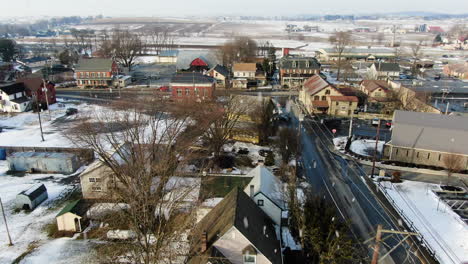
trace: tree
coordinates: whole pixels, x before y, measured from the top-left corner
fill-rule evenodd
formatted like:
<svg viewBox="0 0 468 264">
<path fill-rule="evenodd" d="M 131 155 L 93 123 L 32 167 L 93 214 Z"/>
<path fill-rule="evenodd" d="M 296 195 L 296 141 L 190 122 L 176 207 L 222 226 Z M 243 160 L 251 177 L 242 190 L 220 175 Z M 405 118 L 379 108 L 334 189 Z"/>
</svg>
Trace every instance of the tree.
<svg viewBox="0 0 468 264">
<path fill-rule="evenodd" d="M 358 247 L 359 243 L 351 239 L 348 234 L 349 230 L 348 225 L 339 221 L 333 205 L 329 204 L 325 199 L 319 196 L 313 196 L 309 191 L 306 195 L 306 199 L 303 212 L 303 222 L 308 224 L 303 225 L 303 248 L 308 257 L 310 263 L 358 263 L 364 261 L 365 253 Z"/>
<path fill-rule="evenodd" d="M 437 34 L 436 37 L 435 37 L 433 42 L 436 44 L 441 44 L 442 42 L 442 38 L 440 34 Z"/>
<path fill-rule="evenodd" d="M 166 50 L 170 50 L 175 49 L 175 37 L 168 32 L 170 31 L 166 28 L 154 27 L 147 32 L 146 31 L 146 35 L 149 36 L 149 44 L 151 44 L 151 47 L 155 50 L 156 54 L 160 54 L 161 51 Z"/>
<path fill-rule="evenodd" d="M 88 49 L 92 49 L 92 38 L 94 35 L 94 31 L 92 30 L 85 30 L 87 29 L 80 30 L 72 28 L 71 30 L 71 34 L 74 39 L 74 44 L 77 48 L 80 53 L 87 50 Z"/>
<path fill-rule="evenodd" d="M 125 67 L 127 67 L 130 72 L 132 67 L 135 63 L 136 58 L 142 55 L 145 46 L 140 35 L 132 33 L 128 30 L 115 30 L 112 34 L 111 38 L 101 43 L 101 52 L 104 56 L 108 57 L 112 57 L 116 59 L 118 63 Z"/>
<path fill-rule="evenodd" d="M 268 153 L 265 159 L 265 165 L 267 166 L 271 166 L 275 165 L 275 156 L 273 152 L 268 152 Z"/>
<path fill-rule="evenodd" d="M 385 35 L 384 33 L 380 33 L 376 36 L 378 44 L 381 45 L 382 45 L 382 44 L 385 39 Z"/>
<path fill-rule="evenodd" d="M 336 65 L 337 67 L 337 80 L 339 80 L 342 63 L 342 55 L 345 50 L 352 42 L 352 36 L 350 32 L 345 32 L 341 31 L 343 32 L 337 32 L 333 34 L 333 35 L 329 37 L 329 42 L 334 46 L 335 52 L 339 53 L 338 54 L 338 57 Z"/>
<path fill-rule="evenodd" d="M 200 123 L 205 123 L 207 128 L 202 137 L 202 139 L 209 150 L 213 153 L 215 162 L 217 162 L 224 146 L 233 134 L 238 123 L 241 117 L 247 114 L 248 104 L 244 103 L 242 97 L 231 96 L 221 103 L 215 102 L 205 102 L 199 105 L 199 111 L 196 112 L 193 117 Z"/>
<path fill-rule="evenodd" d="M 279 132 L 279 137 L 277 141 L 277 146 L 281 155 L 283 165 L 284 164 L 288 164 L 291 158 L 292 157 L 293 157 L 297 154 L 299 145 L 298 136 L 297 130 L 296 129 L 287 127 L 288 128 L 282 128 Z"/>
<path fill-rule="evenodd" d="M 2 38 L 1 40 L 0 38 L 0 55 L 3 61 L 6 62 L 11 62 L 15 57 L 17 53 L 16 44 L 16 42 L 10 39 L 6 39 Z"/>
<path fill-rule="evenodd" d="M 453 154 L 455 153 L 452 153 L 448 154 L 442 154 L 444 155 L 443 160 L 443 162 L 447 170 L 447 185 L 449 185 L 452 174 L 455 173 L 459 172 L 463 170 L 463 159 L 461 155 Z"/>
<path fill-rule="evenodd" d="M 273 109 L 274 107 L 269 98 L 262 98 L 257 100 L 257 104 L 249 111 L 248 111 L 250 116 L 252 120 L 255 124 L 255 128 L 257 131 L 259 136 L 259 140 L 262 145 L 268 142 L 268 138 L 271 134 L 272 128 L 272 123 L 271 121 L 273 113 Z"/>
<path fill-rule="evenodd" d="M 233 65 L 233 63 L 240 62 L 253 62 L 256 55 L 257 55 L 257 51 L 258 47 L 256 42 L 252 39 L 244 36 L 240 36 L 235 38 L 231 41 L 226 42 L 217 52 L 219 58 L 225 66 Z"/>
<path fill-rule="evenodd" d="M 79 56 L 74 50 L 68 49 L 64 49 L 58 54 L 58 58 L 59 58 L 61 64 L 69 66 L 72 66 L 73 64 L 78 62 Z"/>
<path fill-rule="evenodd" d="M 190 162 L 193 154 L 190 147 L 198 137 L 192 134 L 186 135 L 185 130 L 191 122 L 191 109 L 168 105 L 162 100 L 152 101 L 139 98 L 139 103 L 135 104 L 134 98 L 112 104 L 113 110 L 103 110 L 91 113 L 75 127 L 64 133 L 80 147 L 93 149 L 108 172 L 101 175 L 101 181 L 108 183 L 109 191 L 105 195 L 118 205 L 118 211 L 104 220 L 112 227 L 122 227 L 135 233 L 136 239 L 115 243 L 109 242 L 98 246 L 98 254 L 104 263 L 126 262 L 131 263 L 171 263 L 182 253 L 179 247 L 194 224 L 194 211 L 192 206 L 197 204 L 187 205 L 186 201 L 191 201 L 190 194 L 195 187 L 193 178 L 178 177 L 182 167 Z"/>
<path fill-rule="evenodd" d="M 417 43 L 415 43 L 411 45 L 411 55 L 413 62 L 411 69 L 412 69 L 412 74 L 416 77 L 419 73 L 418 63 L 420 62 L 420 58 L 422 57 L 422 51 L 421 49 L 423 44 L 423 40 L 421 40 Z"/>
<path fill-rule="evenodd" d="M 303 227 L 304 223 L 303 222 L 303 214 L 301 206 L 298 200 L 297 187 L 298 187 L 297 182 L 296 172 L 295 168 L 289 168 L 290 171 L 288 179 L 287 192 L 289 219 L 289 228 L 293 237 L 298 238 L 300 237 L 300 231 Z"/>
</svg>

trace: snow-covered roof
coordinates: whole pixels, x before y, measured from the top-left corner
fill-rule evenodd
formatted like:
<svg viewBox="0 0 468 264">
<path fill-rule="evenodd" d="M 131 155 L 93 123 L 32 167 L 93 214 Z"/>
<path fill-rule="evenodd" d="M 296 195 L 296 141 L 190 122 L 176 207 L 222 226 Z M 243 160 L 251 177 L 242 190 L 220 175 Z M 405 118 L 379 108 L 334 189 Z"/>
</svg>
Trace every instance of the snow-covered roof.
<svg viewBox="0 0 468 264">
<path fill-rule="evenodd" d="M 261 192 L 271 200 L 277 205 L 283 209 L 284 209 L 284 202 L 282 189 L 282 185 L 279 179 L 270 172 L 267 168 L 262 165 L 260 165 L 250 171 L 246 176 L 253 177 L 249 184 L 245 187 L 244 191 L 248 194 L 250 194 L 250 185 L 254 185 L 255 191 L 254 195 L 255 195 Z"/>
</svg>

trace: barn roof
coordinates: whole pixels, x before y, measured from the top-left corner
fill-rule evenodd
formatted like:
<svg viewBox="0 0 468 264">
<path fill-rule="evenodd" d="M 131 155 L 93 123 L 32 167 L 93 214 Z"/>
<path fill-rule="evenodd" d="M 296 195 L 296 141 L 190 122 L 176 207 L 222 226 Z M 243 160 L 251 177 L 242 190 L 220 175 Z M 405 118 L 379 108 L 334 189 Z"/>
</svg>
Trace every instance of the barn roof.
<svg viewBox="0 0 468 264">
<path fill-rule="evenodd" d="M 189 69 L 191 64 L 195 59 L 199 58 L 203 60 L 204 62 L 208 64 L 208 67 L 212 67 L 219 63 L 219 59 L 217 58 L 215 53 L 213 51 L 205 50 L 182 50 L 178 52 L 176 66 L 178 70 L 183 69 Z"/>
<path fill-rule="evenodd" d="M 24 195 L 30 198 L 30 200 L 34 200 L 38 197 L 44 193 L 47 193 L 47 190 L 44 184 L 37 184 L 35 185 L 34 185 L 28 189 L 25 190 L 19 193 L 18 195 Z"/>
<path fill-rule="evenodd" d="M 204 60 L 200 58 L 197 58 L 193 60 L 190 64 L 192 66 L 197 66 L 208 67 L 208 65 Z"/>
</svg>

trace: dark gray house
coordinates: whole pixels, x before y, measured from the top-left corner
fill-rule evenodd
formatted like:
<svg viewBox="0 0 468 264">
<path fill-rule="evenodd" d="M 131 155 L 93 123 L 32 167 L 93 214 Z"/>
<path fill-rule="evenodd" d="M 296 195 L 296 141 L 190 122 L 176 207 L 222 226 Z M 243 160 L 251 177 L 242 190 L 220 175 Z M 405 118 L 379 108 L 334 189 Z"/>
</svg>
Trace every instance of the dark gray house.
<svg viewBox="0 0 468 264">
<path fill-rule="evenodd" d="M 9 169 L 12 171 L 42 172 L 53 173 L 57 173 L 70 174 L 76 171 L 80 166 L 80 162 L 78 158 L 75 154 L 67 153 L 43 152 L 16 152 L 6 158 L 9 164 Z"/>
<path fill-rule="evenodd" d="M 391 140 L 384 146 L 384 158 L 391 161 L 406 163 L 447 168 L 446 160 L 448 156 L 457 156 L 462 169 L 468 169 L 468 117 L 460 116 L 418 112 L 402 111 L 397 110 L 394 114 Z"/>
<path fill-rule="evenodd" d="M 16 208 L 26 210 L 33 210 L 41 203 L 48 198 L 47 190 L 44 184 L 37 184 L 21 192 L 17 195 L 15 200 Z"/>
</svg>

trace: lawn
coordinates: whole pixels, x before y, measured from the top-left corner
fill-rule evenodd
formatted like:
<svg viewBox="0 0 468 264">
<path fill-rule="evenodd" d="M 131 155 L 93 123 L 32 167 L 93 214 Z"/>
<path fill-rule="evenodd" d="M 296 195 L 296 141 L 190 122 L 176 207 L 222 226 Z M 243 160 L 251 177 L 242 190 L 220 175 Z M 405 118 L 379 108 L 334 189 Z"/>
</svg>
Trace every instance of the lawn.
<svg viewBox="0 0 468 264">
<path fill-rule="evenodd" d="M 253 178 L 249 177 L 227 176 L 208 176 L 202 178 L 200 196 L 201 201 L 211 198 L 219 197 L 223 197 L 229 193 L 232 189 L 238 187 L 243 189 L 250 181 Z"/>
</svg>

